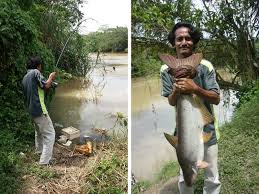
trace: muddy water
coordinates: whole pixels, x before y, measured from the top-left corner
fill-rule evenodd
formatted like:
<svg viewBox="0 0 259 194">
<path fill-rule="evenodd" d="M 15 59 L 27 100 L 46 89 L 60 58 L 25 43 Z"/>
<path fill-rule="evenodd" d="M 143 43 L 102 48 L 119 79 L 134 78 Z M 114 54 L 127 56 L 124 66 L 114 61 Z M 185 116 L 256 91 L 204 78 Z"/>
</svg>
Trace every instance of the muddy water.
<svg viewBox="0 0 259 194">
<path fill-rule="evenodd" d="M 126 117 L 128 109 L 128 76 L 127 55 L 119 55 L 121 56 L 112 55 L 106 64 L 105 70 L 100 66 L 95 67 L 95 68 L 86 79 L 82 78 L 74 79 L 58 86 L 53 100 L 50 107 L 50 114 L 53 122 L 64 127 L 72 126 L 81 130 L 81 135 L 90 135 L 93 133 L 91 129 L 92 127 L 110 129 L 114 126 L 116 119 L 114 115 L 117 112 L 122 112 Z M 115 67 L 115 72 L 113 68 L 113 67 Z"/>
<path fill-rule="evenodd" d="M 166 98 L 160 96 L 160 80 L 158 79 L 151 79 L 147 80 L 143 79 L 134 79 L 132 82 L 132 133 L 131 141 L 132 159 L 132 170 L 137 179 L 144 180 L 151 180 L 160 169 L 165 164 L 171 160 L 176 160 L 176 155 L 172 146 L 164 138 L 163 132 L 173 133 L 175 126 L 175 112 L 174 107 L 170 107 Z M 233 91 L 221 91 L 221 101 L 219 105 L 215 107 L 215 113 L 217 116 L 221 125 L 226 122 L 230 121 L 234 108 L 232 104 L 237 102 Z"/>
</svg>

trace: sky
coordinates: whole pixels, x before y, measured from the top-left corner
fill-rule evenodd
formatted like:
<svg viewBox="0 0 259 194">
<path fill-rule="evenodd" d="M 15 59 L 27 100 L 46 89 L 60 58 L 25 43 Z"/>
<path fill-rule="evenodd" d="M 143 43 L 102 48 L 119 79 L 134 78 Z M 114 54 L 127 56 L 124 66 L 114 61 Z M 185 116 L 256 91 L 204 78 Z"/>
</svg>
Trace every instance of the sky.
<svg viewBox="0 0 259 194">
<path fill-rule="evenodd" d="M 129 27 L 130 23 L 130 0 L 87 0 L 80 9 L 84 14 L 84 19 L 88 19 L 80 26 L 79 30 L 81 34 L 88 34 L 89 32 L 93 32 L 98 31 L 99 28 L 103 26 L 113 27 L 120 26 L 125 27 Z"/>
</svg>

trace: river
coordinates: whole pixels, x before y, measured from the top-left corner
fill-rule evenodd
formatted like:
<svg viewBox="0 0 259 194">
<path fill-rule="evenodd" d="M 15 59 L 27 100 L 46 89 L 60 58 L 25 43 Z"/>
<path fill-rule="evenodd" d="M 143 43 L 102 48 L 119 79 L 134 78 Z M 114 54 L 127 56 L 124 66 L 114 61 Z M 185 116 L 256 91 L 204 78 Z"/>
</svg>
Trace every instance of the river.
<svg viewBox="0 0 259 194">
<path fill-rule="evenodd" d="M 128 75 L 127 54 L 109 54 L 107 55 L 102 55 L 102 59 L 101 64 L 98 64 L 89 74 L 86 78 L 72 79 L 64 84 L 60 84 L 56 89 L 55 95 L 50 107 L 50 115 L 55 126 L 66 127 L 72 126 L 81 130 L 81 135 L 93 135 L 91 128 L 104 128 L 109 130 L 114 126 L 116 119 L 114 115 L 118 112 L 120 112 L 127 117 L 128 107 Z M 95 55 L 92 55 L 92 61 L 95 61 Z"/>
<path fill-rule="evenodd" d="M 173 133 L 175 126 L 175 112 L 174 107 L 169 106 L 167 98 L 160 96 L 160 79 L 158 78 L 148 79 L 138 78 L 132 80 L 132 95 L 131 108 L 132 116 L 131 120 L 132 124 L 131 142 L 132 158 L 132 171 L 138 180 L 152 180 L 161 168 L 165 164 L 172 160 L 176 160 L 176 155 L 173 147 L 168 143 L 164 137 L 163 132 Z M 229 122 L 232 116 L 237 99 L 235 98 L 234 91 L 227 91 L 221 90 L 221 101 L 219 105 L 214 107 L 215 113 L 219 120 L 219 124 L 221 125 L 226 122 Z"/>
</svg>

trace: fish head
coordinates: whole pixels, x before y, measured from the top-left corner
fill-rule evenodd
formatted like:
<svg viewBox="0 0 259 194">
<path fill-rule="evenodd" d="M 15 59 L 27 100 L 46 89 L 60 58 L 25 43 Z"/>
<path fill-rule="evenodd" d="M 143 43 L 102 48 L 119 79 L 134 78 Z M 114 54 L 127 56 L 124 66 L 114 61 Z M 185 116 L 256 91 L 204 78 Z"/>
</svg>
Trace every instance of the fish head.
<svg viewBox="0 0 259 194">
<path fill-rule="evenodd" d="M 192 79 L 196 76 L 197 72 L 197 71 L 193 66 L 187 65 L 181 65 L 183 66 L 179 66 L 176 68 L 171 69 L 170 72 L 171 75 L 176 78 L 187 78 Z"/>
<path fill-rule="evenodd" d="M 182 170 L 183 176 L 185 183 L 188 187 L 191 187 L 195 182 L 197 177 L 198 169 L 196 163 L 194 161 L 190 161 L 189 159 L 185 157 L 181 154 L 181 150 L 177 149 L 176 151 L 177 153 L 178 161 L 180 165 Z"/>
<path fill-rule="evenodd" d="M 183 175 L 186 186 L 190 187 L 195 184 L 197 177 L 197 172 L 198 172 L 195 167 L 194 169 L 192 165 L 188 165 L 190 166 L 186 169 L 183 169 L 182 167 Z"/>
</svg>

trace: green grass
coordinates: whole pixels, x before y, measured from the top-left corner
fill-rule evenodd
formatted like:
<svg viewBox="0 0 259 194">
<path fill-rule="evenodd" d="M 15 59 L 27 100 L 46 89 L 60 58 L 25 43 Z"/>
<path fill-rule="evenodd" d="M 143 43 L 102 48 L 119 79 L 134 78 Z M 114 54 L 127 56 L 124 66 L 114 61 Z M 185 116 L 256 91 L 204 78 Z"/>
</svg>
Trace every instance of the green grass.
<svg viewBox="0 0 259 194">
<path fill-rule="evenodd" d="M 140 181 L 136 183 L 132 189 L 132 194 L 138 194 L 145 190 L 146 190 L 151 187 L 153 183 L 150 182 L 150 181 L 144 180 L 146 181 Z"/>
<path fill-rule="evenodd" d="M 24 170 L 29 174 L 31 174 L 35 176 L 41 180 L 45 180 L 49 179 L 56 178 L 60 177 L 61 174 L 57 173 L 55 170 L 50 168 L 46 166 L 44 166 L 34 163 L 35 164 L 30 164 L 27 166 L 26 166 Z"/>
<path fill-rule="evenodd" d="M 169 179 L 173 177 L 178 176 L 179 172 L 179 165 L 177 161 L 171 161 L 167 163 L 166 163 L 161 169 L 155 176 L 154 180 L 152 181 L 145 180 L 137 182 L 133 187 L 132 189 L 132 193 L 134 194 L 138 194 L 149 189 L 152 186 L 158 184 L 162 184 L 169 180 Z"/>
<path fill-rule="evenodd" d="M 219 141 L 219 168 L 220 180 L 222 184 L 221 193 L 232 194 L 238 193 L 240 194 L 255 193 L 259 191 L 259 102 L 259 95 L 257 95 L 248 102 L 242 104 L 240 108 L 236 111 L 234 117 L 230 123 L 223 126 L 221 133 L 221 137 Z M 201 173 L 196 184 L 196 193 L 202 192 L 203 178 Z"/>
<path fill-rule="evenodd" d="M 160 182 L 166 181 L 175 176 L 178 176 L 179 172 L 179 166 L 178 162 L 174 161 L 172 161 L 168 163 L 163 166 L 160 172 L 156 175 L 155 179 L 157 183 Z"/>
<path fill-rule="evenodd" d="M 254 193 L 259 190 L 259 122 L 259 94 L 247 103 L 243 104 L 237 111 L 234 118 L 231 123 L 223 127 L 222 137 L 219 146 L 220 162 L 219 160 L 220 173 L 222 185 L 222 191 L 225 193 Z"/>
<path fill-rule="evenodd" d="M 128 182 L 128 178 L 127 174 L 128 170 L 128 146 L 127 129 L 123 128 L 120 132 L 115 133 L 115 131 L 111 136 L 111 141 L 107 142 L 105 147 L 99 155 L 100 160 L 97 161 L 93 169 L 90 174 L 86 177 L 85 184 L 86 182 L 86 187 L 82 189 L 82 193 L 87 193 L 92 194 L 96 193 L 111 194 L 120 194 L 127 193 L 128 185 L 127 187 Z"/>
</svg>

